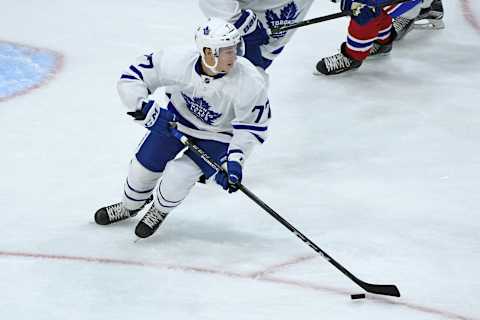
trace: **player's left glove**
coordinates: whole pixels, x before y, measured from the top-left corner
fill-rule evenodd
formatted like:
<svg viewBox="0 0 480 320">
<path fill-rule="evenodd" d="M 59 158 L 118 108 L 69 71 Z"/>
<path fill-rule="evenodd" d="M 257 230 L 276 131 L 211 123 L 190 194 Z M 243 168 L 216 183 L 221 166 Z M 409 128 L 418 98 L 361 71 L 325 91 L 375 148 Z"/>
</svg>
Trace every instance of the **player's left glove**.
<svg viewBox="0 0 480 320">
<path fill-rule="evenodd" d="M 238 189 L 238 184 L 240 184 L 242 180 L 242 166 L 241 162 L 243 161 L 243 153 L 239 152 L 234 153 L 230 153 L 228 157 L 227 166 L 227 170 L 218 172 L 215 176 L 216 183 L 220 185 L 224 190 L 228 190 L 229 193 L 236 192 Z"/>
</svg>

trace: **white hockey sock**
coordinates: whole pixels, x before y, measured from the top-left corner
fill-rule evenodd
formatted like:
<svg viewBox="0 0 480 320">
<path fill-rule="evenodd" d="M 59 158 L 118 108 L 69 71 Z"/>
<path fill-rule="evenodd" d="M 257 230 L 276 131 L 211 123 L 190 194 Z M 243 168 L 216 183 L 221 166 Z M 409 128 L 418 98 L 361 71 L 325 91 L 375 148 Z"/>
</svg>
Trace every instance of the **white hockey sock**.
<svg viewBox="0 0 480 320">
<path fill-rule="evenodd" d="M 162 179 L 154 194 L 154 204 L 156 208 L 163 212 L 168 213 L 180 204 L 185 198 L 198 180 L 202 173 L 201 169 L 187 156 L 183 155 L 181 158 L 175 159 L 168 163 L 164 171 Z"/>
<path fill-rule="evenodd" d="M 125 207 L 130 210 L 135 210 L 139 209 L 143 206 L 154 190 L 157 183 L 162 174 L 163 173 L 150 171 L 140 164 L 136 158 L 134 157 L 130 163 L 129 171 L 124 186 L 124 191 L 122 201 Z"/>
</svg>

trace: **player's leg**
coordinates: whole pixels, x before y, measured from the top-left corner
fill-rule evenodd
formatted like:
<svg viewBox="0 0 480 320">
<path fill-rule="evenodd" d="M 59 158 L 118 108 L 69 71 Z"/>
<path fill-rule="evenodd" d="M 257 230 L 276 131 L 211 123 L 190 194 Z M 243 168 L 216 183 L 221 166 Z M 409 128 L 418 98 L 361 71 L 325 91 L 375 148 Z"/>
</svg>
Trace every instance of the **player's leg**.
<svg viewBox="0 0 480 320">
<path fill-rule="evenodd" d="M 377 24 L 378 32 L 377 38 L 374 42 L 372 47 L 369 53 L 369 57 L 388 54 L 392 50 L 393 46 L 393 41 L 396 39 L 397 35 L 392 23 L 392 18 L 387 14 L 383 14 L 380 18 L 376 20 Z"/>
<path fill-rule="evenodd" d="M 347 41 L 341 44 L 340 53 L 321 59 L 316 66 L 317 71 L 325 75 L 339 74 L 347 71 L 357 69 L 368 56 L 373 45 L 379 34 L 380 29 L 380 25 L 386 25 L 389 20 L 391 24 L 391 18 L 383 11 L 366 23 L 362 24 L 358 23 L 354 18 L 350 19 L 348 30 Z M 390 35 L 390 30 L 385 31 Z"/>
<path fill-rule="evenodd" d="M 201 158 L 187 150 L 182 156 L 169 162 L 165 168 L 160 182 L 153 195 L 153 203 L 148 211 L 137 225 L 135 232 L 138 237 L 145 238 L 151 236 L 160 226 L 170 212 L 182 203 L 198 180 L 200 176 L 205 175 L 208 180 L 215 172 Z M 198 140 L 192 139 L 199 147 L 206 151 L 213 160 L 220 162 L 225 156 L 228 148 L 228 144 L 209 140 Z"/>
<path fill-rule="evenodd" d="M 136 215 L 151 199 L 152 193 L 168 162 L 172 159 L 183 149 L 183 145 L 174 138 L 161 135 L 154 132 L 149 132 L 141 143 L 138 151 L 130 163 L 128 175 L 124 184 L 124 190 L 121 202 L 110 205 L 99 209 L 95 215 L 95 220 L 98 224 L 105 225 L 127 219 Z"/>
<path fill-rule="evenodd" d="M 397 34 L 397 36 L 395 40 L 399 40 L 405 36 L 409 32 L 413 29 L 414 22 L 421 10 L 422 0 L 412 0 L 390 6 L 385 8 L 386 13 L 393 18 L 393 25 Z"/>
</svg>

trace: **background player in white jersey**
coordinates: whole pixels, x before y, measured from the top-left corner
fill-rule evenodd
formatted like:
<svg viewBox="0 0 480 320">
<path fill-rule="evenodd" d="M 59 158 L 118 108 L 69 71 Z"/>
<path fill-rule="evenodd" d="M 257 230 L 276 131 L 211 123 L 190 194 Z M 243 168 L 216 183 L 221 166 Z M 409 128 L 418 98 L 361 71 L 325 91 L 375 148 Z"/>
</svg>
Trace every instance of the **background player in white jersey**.
<svg viewBox="0 0 480 320">
<path fill-rule="evenodd" d="M 202 174 L 208 178 L 215 175 L 215 181 L 230 192 L 236 191 L 235 184 L 241 182 L 244 162 L 254 146 L 265 141 L 271 115 L 267 95 L 267 83 L 261 72 L 246 59 L 237 56 L 242 44 L 240 33 L 233 25 L 221 19 L 211 18 L 207 23 L 197 29 L 195 39 L 199 50 L 167 49 L 141 57 L 123 73 L 118 83 L 118 91 L 122 101 L 129 110 L 128 114 L 149 130 L 132 160 L 124 187 L 122 202 L 98 209 L 94 217 L 98 224 L 105 225 L 135 216 L 153 197 L 153 203 L 135 229 L 136 235 L 143 238 L 150 236 L 156 231 L 169 212 L 181 203 Z M 217 173 L 195 154 L 188 150 L 181 154 L 184 147 L 171 133 L 170 122 L 175 122 L 178 129 L 218 162 L 226 162 L 227 174 Z M 164 87 L 168 102 L 152 101 L 149 96 L 159 87 Z"/>
<path fill-rule="evenodd" d="M 312 4 L 313 0 L 199 0 L 201 10 L 208 16 L 213 16 L 220 17 L 232 23 L 239 29 L 245 43 L 245 57 L 255 65 L 263 69 L 267 69 L 275 58 L 281 53 L 295 31 L 291 30 L 269 36 L 267 30 L 273 27 L 292 24 L 302 21 L 305 17 Z"/>
</svg>

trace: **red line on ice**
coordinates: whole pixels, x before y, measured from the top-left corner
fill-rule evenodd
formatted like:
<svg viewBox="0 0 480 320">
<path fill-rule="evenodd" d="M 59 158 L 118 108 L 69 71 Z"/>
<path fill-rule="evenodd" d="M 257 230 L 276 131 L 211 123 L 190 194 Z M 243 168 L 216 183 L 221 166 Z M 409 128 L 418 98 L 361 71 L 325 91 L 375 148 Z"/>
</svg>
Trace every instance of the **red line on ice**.
<svg viewBox="0 0 480 320">
<path fill-rule="evenodd" d="M 310 260 L 319 256 L 315 255 L 309 255 L 307 256 L 303 256 L 295 258 L 292 259 L 285 262 L 270 266 L 261 271 L 257 271 L 255 272 L 249 273 L 249 276 L 256 278 L 263 277 L 267 275 L 275 272 L 279 270 L 299 263 Z"/>
<path fill-rule="evenodd" d="M 266 270 L 266 272 L 258 272 L 246 274 L 231 272 L 200 267 L 175 265 L 154 263 L 130 260 L 97 257 L 75 256 L 20 252 L 14 252 L 0 251 L 0 256 L 9 257 L 20 257 L 47 260 L 74 261 L 104 264 L 132 266 L 157 268 L 158 269 L 178 270 L 186 272 L 193 272 L 231 277 L 231 278 L 246 279 L 293 286 L 301 288 L 325 292 L 345 296 L 350 294 L 348 290 L 305 282 L 279 278 L 267 275 L 261 276 L 270 270 L 277 269 L 281 266 L 286 266 L 308 259 L 304 257 L 297 258 L 289 262 L 283 263 Z M 416 304 L 403 301 L 394 298 L 372 295 L 367 295 L 367 299 L 389 304 L 402 306 L 414 310 L 429 314 L 437 315 L 447 319 L 470 320 L 480 320 L 475 318 Z"/>
</svg>

